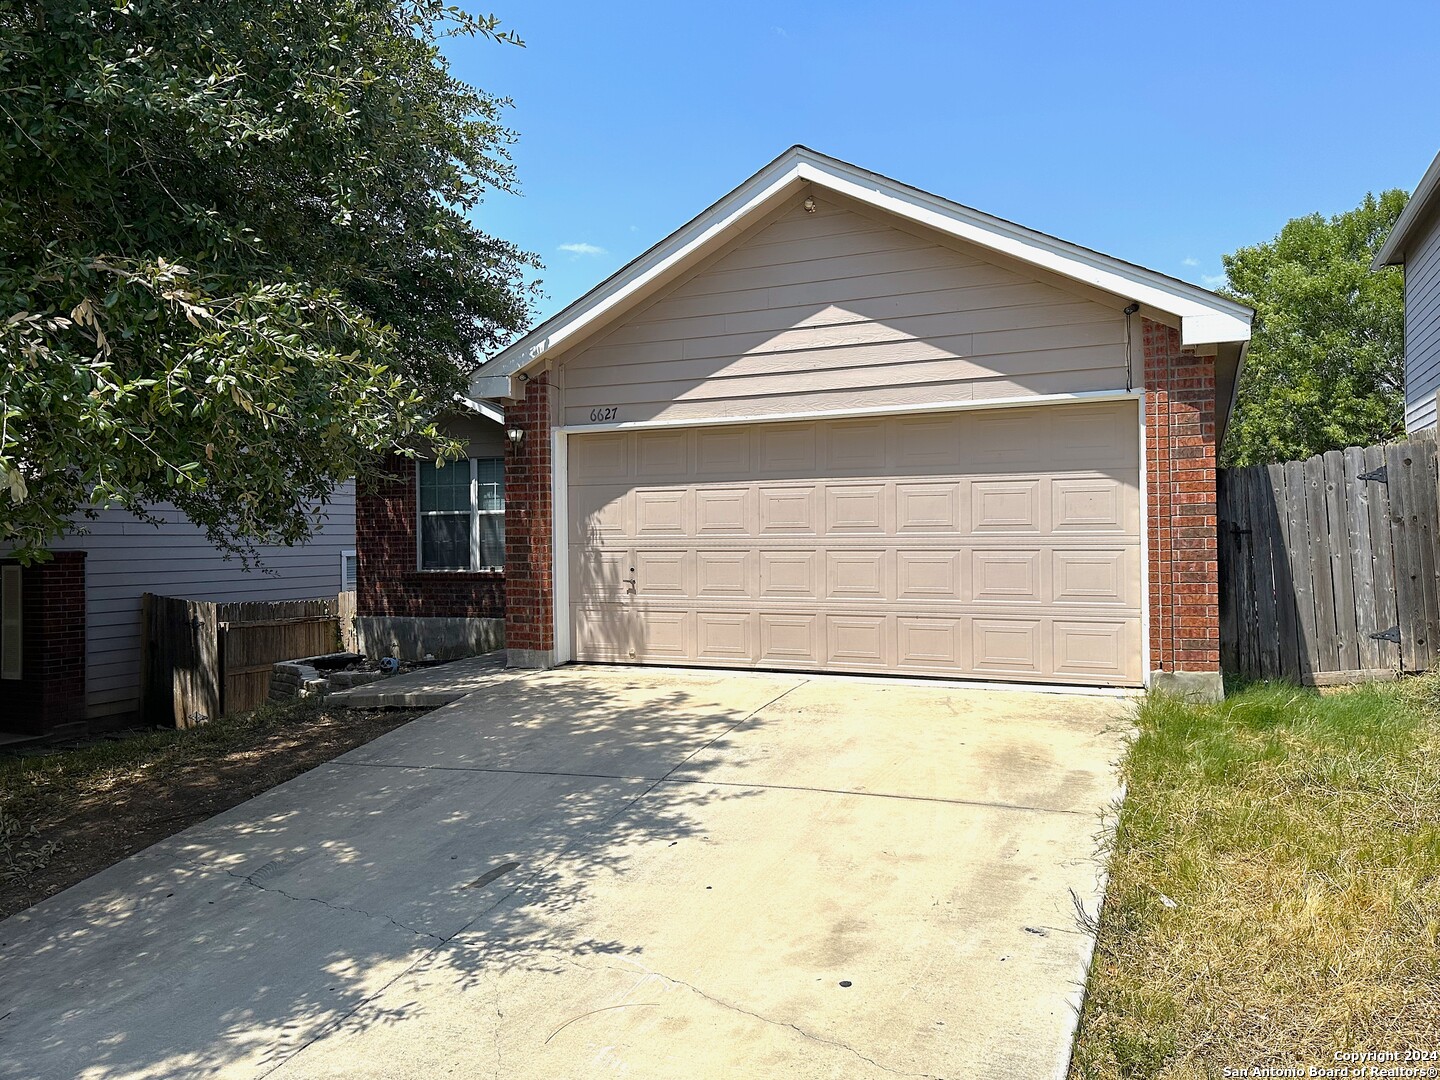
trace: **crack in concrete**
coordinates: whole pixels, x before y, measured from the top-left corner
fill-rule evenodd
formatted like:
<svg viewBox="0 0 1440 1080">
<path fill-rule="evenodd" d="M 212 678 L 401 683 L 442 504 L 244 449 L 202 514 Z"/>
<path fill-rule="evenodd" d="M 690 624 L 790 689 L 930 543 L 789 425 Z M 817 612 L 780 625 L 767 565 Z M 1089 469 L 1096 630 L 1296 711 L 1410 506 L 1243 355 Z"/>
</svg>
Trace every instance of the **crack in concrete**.
<svg viewBox="0 0 1440 1080">
<path fill-rule="evenodd" d="M 320 898 L 297 896 L 277 887 L 264 885 L 254 879 L 253 875 L 242 875 L 228 869 L 224 872 L 229 876 L 260 891 L 277 894 L 291 901 L 314 903 L 333 911 L 359 914 L 368 918 L 381 919 L 388 922 L 417 936 L 430 938 L 442 944 L 446 943 L 448 939 L 401 922 L 382 912 L 372 912 L 350 906 L 333 904 Z"/>
<path fill-rule="evenodd" d="M 714 996 L 692 984 L 636 964 L 626 967 L 611 965 L 594 966 L 583 964 L 569 956 L 559 955 L 557 959 L 588 972 L 605 970 L 623 973 L 633 973 L 637 971 L 687 989 L 708 1001 L 725 1009 L 750 1017 L 768 1025 L 792 1030 L 804 1039 L 844 1051 L 882 1071 L 897 1076 L 917 1077 L 921 1080 L 943 1080 L 935 1074 L 907 1072 L 896 1069 L 879 1062 L 845 1043 L 814 1034 L 789 1021 L 776 1020 Z"/>
</svg>

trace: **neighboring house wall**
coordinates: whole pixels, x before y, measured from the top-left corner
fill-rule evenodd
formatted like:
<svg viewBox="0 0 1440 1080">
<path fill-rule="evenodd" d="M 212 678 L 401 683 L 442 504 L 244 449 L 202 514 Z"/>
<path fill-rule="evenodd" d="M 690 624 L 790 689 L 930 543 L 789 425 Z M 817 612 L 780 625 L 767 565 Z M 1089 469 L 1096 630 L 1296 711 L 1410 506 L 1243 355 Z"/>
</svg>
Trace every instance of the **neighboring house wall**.
<svg viewBox="0 0 1440 1080">
<path fill-rule="evenodd" d="M 1405 260 L 1405 424 L 1407 432 L 1436 427 L 1436 394 L 1440 389 L 1440 212 L 1435 212 L 1420 226 L 1410 244 Z"/>
<path fill-rule="evenodd" d="M 55 552 L 86 552 L 85 646 L 86 650 L 86 711 L 90 721 L 119 721 L 138 712 L 140 690 L 141 596 L 147 592 L 190 599 L 214 601 L 273 601 L 337 596 L 341 587 L 341 552 L 355 549 L 355 502 L 353 482 L 338 489 L 312 542 L 302 547 L 264 547 L 259 550 L 259 565 L 247 570 L 238 557 L 227 558 L 210 544 L 201 530 L 173 508 L 158 506 L 154 512 L 165 521 L 159 528 L 118 509 L 101 511 L 97 520 L 82 519 L 77 525 L 87 531 L 57 539 L 50 547 Z"/>
<path fill-rule="evenodd" d="M 393 455 L 360 485 L 356 500 L 358 581 L 357 592 L 357 626 L 363 650 L 373 655 L 399 654 L 408 658 L 500 648 L 507 589 L 506 572 L 419 570 L 416 461 Z M 445 432 L 463 441 L 468 457 L 505 457 L 507 445 L 502 427 L 488 419 L 452 416 L 444 421 Z"/>
<path fill-rule="evenodd" d="M 768 415 L 874 406 L 905 406 L 1125 388 L 1125 322 L 1114 296 L 1098 302 L 1075 282 L 1051 283 L 1043 273 L 1007 264 L 1002 257 L 933 234 L 912 232 L 834 193 L 817 191 L 818 209 L 809 215 L 793 200 L 705 266 L 606 334 L 563 359 L 552 382 L 563 394 L 561 414 L 568 425 L 595 422 L 592 410 L 615 409 L 615 418 L 628 422 Z"/>
</svg>

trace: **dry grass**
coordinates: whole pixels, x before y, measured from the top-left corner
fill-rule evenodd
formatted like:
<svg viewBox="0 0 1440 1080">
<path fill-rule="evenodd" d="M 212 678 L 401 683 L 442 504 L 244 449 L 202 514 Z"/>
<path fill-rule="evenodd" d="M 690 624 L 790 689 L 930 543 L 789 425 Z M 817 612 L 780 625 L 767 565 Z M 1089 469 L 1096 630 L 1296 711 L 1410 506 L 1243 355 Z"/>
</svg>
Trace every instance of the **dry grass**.
<svg viewBox="0 0 1440 1080">
<path fill-rule="evenodd" d="M 35 756 L 0 758 L 0 918 L 9 916 L 155 842 L 241 802 L 404 723 L 418 714 L 415 710 L 355 711 L 326 707 L 311 699 L 284 705 L 267 705 L 248 714 L 225 717 L 195 729 L 154 731 L 125 739 L 105 740 Z"/>
<path fill-rule="evenodd" d="M 1336 1050 L 1440 1050 L 1440 678 L 1429 677 L 1324 695 L 1273 684 L 1248 687 L 1215 706 L 1195 706 L 1162 697 L 1147 698 L 1125 766 L 1128 791 L 1110 854 L 1110 881 L 1072 1068 L 1071 1080 L 1221 1077 L 1224 1067 L 1333 1065 Z"/>
</svg>

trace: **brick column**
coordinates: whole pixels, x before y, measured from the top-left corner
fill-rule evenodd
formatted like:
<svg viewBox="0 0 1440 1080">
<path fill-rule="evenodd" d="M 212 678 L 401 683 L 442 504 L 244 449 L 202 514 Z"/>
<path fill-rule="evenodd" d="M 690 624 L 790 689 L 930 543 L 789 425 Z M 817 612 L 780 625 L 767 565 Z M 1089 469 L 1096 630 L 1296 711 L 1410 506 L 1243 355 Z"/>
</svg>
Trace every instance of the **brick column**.
<svg viewBox="0 0 1440 1080">
<path fill-rule="evenodd" d="M 1181 347 L 1179 331 L 1142 319 L 1146 399 L 1149 572 L 1148 584 L 1151 686 L 1214 698 L 1222 693 L 1220 673 L 1216 496 L 1215 389 L 1214 359 Z"/>
<path fill-rule="evenodd" d="M 518 448 L 506 441 L 506 645 L 510 667 L 544 667 L 554 663 L 554 565 L 550 387 L 545 373 L 529 379 L 524 400 L 506 405 L 506 427 L 523 429 L 524 436 Z"/>
<path fill-rule="evenodd" d="M 18 680 L 0 679 L 0 716 L 5 730 L 37 735 L 76 734 L 86 728 L 86 595 L 84 551 L 67 550 L 54 553 L 53 559 L 24 568 L 22 575 L 22 677 Z"/>
</svg>

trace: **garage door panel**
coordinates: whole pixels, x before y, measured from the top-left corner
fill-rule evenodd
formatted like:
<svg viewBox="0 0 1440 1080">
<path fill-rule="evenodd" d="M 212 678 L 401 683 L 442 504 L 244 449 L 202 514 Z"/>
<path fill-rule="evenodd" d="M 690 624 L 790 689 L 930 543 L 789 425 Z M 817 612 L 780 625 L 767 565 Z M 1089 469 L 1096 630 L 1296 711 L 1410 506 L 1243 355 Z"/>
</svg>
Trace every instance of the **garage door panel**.
<svg viewBox="0 0 1440 1080">
<path fill-rule="evenodd" d="M 883 534 L 889 531 L 890 514 L 886 511 L 891 488 L 883 483 L 855 484 L 832 484 L 824 484 L 825 518 L 825 530 L 828 535 L 855 534 Z"/>
<path fill-rule="evenodd" d="M 569 537 L 572 545 L 601 543 L 609 539 L 624 539 L 632 536 L 633 528 L 629 516 L 631 501 L 630 488 L 607 486 L 580 487 L 573 492 L 571 500 Z"/>
<path fill-rule="evenodd" d="M 1139 629 L 1139 620 L 1087 621 L 1055 620 L 1051 627 L 1055 670 L 1058 674 L 1090 679 L 1104 679 L 1112 681 L 1126 681 L 1133 677 L 1130 659 Z"/>
<path fill-rule="evenodd" d="M 755 616 L 749 613 L 699 610 L 696 614 L 696 659 L 703 661 L 711 661 L 729 664 L 754 662 L 757 658 Z"/>
<path fill-rule="evenodd" d="M 904 669 L 923 671 L 927 673 L 953 673 L 967 667 L 964 643 L 964 620 L 957 618 L 898 616 L 897 651 L 897 666 Z"/>
<path fill-rule="evenodd" d="M 627 549 L 572 548 L 570 561 L 571 569 L 571 580 L 579 595 L 604 602 L 618 602 L 628 591 L 627 579 L 633 576 L 629 569 L 634 564 L 634 554 Z"/>
<path fill-rule="evenodd" d="M 692 553 L 684 549 L 668 550 L 638 549 L 634 557 L 634 574 L 636 595 L 640 597 L 659 597 L 688 599 L 693 593 L 691 579 L 694 559 Z"/>
<path fill-rule="evenodd" d="M 1134 605 L 1138 600 L 1134 587 L 1138 574 L 1138 548 L 1119 549 L 1058 549 L 1051 551 L 1053 601 L 1058 604 L 1099 605 Z"/>
<path fill-rule="evenodd" d="M 694 652 L 691 640 L 691 613 L 685 611 L 648 609 L 642 605 L 636 609 L 640 632 L 636 659 L 666 662 L 682 662 L 691 658 Z"/>
<path fill-rule="evenodd" d="M 894 635 L 889 626 L 890 618 L 882 615 L 827 615 L 825 619 L 826 655 L 833 666 L 873 670 L 894 666 L 889 643 Z"/>
<path fill-rule="evenodd" d="M 1085 478 L 1061 479 L 1056 478 L 1049 483 L 1051 503 L 1052 527 L 1053 532 L 1092 531 L 1119 532 L 1128 531 L 1130 512 L 1123 486 L 1118 479 L 1102 478 Z"/>
<path fill-rule="evenodd" d="M 840 422 L 824 425 L 823 437 L 824 447 L 824 467 L 826 475 L 841 477 L 870 475 L 885 468 L 888 422 L 877 420 Z"/>
<path fill-rule="evenodd" d="M 890 598 L 889 580 L 893 553 L 888 550 L 831 550 L 825 552 L 825 599 L 844 601 L 883 601 Z"/>
<path fill-rule="evenodd" d="M 754 565 L 757 560 L 757 553 L 747 550 L 697 550 L 695 562 L 696 572 L 696 596 L 703 598 L 722 598 L 755 599 L 759 588 L 752 582 L 756 576 Z"/>
<path fill-rule="evenodd" d="M 1041 529 L 1041 479 L 1027 480 L 977 480 L 970 483 L 970 495 L 972 530 L 976 533 L 1039 533 Z"/>
<path fill-rule="evenodd" d="M 903 534 L 916 534 L 933 533 L 953 535 L 962 531 L 962 485 L 953 481 L 928 483 L 909 483 L 901 482 L 896 484 L 896 532 Z"/>
<path fill-rule="evenodd" d="M 758 491 L 759 517 L 759 535 L 790 534 L 817 535 L 817 492 L 814 485 L 762 487 Z"/>
<path fill-rule="evenodd" d="M 757 474 L 796 477 L 814 477 L 817 473 L 817 449 L 816 426 L 808 423 L 760 425 L 753 429 L 756 453 L 755 464 Z"/>
<path fill-rule="evenodd" d="M 1005 605 L 1037 605 L 1044 599 L 1041 577 L 1042 558 L 1040 550 L 1010 549 L 979 549 L 971 552 L 971 571 L 970 583 L 973 593 L 969 598 L 977 602 Z"/>
<path fill-rule="evenodd" d="M 694 533 L 692 507 L 693 491 L 682 488 L 638 488 L 634 493 L 635 520 L 634 529 L 636 538 L 673 537 L 688 537 Z"/>
<path fill-rule="evenodd" d="M 960 432 L 961 420 L 958 413 L 924 418 L 907 419 L 894 425 L 896 450 L 893 463 L 900 472 L 938 470 L 952 473 L 960 471 L 962 460 Z"/>
<path fill-rule="evenodd" d="M 816 665 L 820 662 L 819 616 L 809 614 L 785 614 L 760 612 L 759 617 L 760 663 Z"/>
<path fill-rule="evenodd" d="M 748 487 L 728 487 L 704 487 L 695 489 L 696 521 L 696 536 L 749 536 L 757 532 L 755 491 Z"/>
<path fill-rule="evenodd" d="M 1138 683 L 1141 677 L 1141 556 L 1137 409 L 1125 404 L 1031 407 L 978 412 L 571 436 L 569 590 L 577 659 L 911 673 L 1034 681 Z"/>
<path fill-rule="evenodd" d="M 936 550 L 898 550 L 895 555 L 897 570 L 897 599 L 938 602 L 951 600 L 961 595 L 962 572 L 961 565 L 962 554 L 958 551 Z"/>
<path fill-rule="evenodd" d="M 696 457 L 694 473 L 697 478 L 742 479 L 751 476 L 751 428 L 702 429 L 695 431 Z"/>
<path fill-rule="evenodd" d="M 971 666 L 975 672 L 985 673 L 1038 676 L 1044 672 L 1042 622 L 1038 619 L 975 618 L 971 620 L 971 637 L 972 645 Z"/>
<path fill-rule="evenodd" d="M 819 567 L 822 553 L 814 550 L 760 550 L 759 555 L 760 582 L 759 595 L 760 599 L 819 599 Z"/>
<path fill-rule="evenodd" d="M 690 433 L 685 431 L 660 431 L 636 433 L 634 454 L 637 480 L 661 480 L 673 475 L 678 467 L 688 468 Z"/>
<path fill-rule="evenodd" d="M 578 481 L 613 481 L 630 477 L 629 456 L 632 436 L 619 432 L 586 436 L 585 454 L 575 456 L 570 463 L 572 478 Z"/>
</svg>

